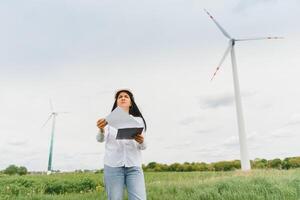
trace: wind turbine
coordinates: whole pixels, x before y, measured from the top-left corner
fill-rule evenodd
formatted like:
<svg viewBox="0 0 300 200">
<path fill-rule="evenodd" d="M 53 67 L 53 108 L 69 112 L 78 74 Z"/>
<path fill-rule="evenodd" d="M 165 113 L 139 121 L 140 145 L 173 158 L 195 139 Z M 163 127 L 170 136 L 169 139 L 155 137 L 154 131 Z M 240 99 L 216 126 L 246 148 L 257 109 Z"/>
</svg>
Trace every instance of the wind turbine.
<svg viewBox="0 0 300 200">
<path fill-rule="evenodd" d="M 52 128 L 51 137 L 50 146 L 48 162 L 47 175 L 51 174 L 52 170 L 52 161 L 53 149 L 53 145 L 55 129 L 56 118 L 58 115 L 59 114 L 65 114 L 69 112 L 55 112 L 53 106 L 51 99 L 50 102 L 49 100 L 51 112 L 48 118 L 42 127 L 43 128 L 48 122 L 52 117 Z"/>
<path fill-rule="evenodd" d="M 266 37 L 246 38 L 242 38 L 236 39 L 230 36 L 225 30 L 214 18 L 205 8 L 204 10 L 209 16 L 213 21 L 225 37 L 229 39 L 229 44 L 224 54 L 211 79 L 212 81 L 215 76 L 220 68 L 225 59 L 229 53 L 230 51 L 231 55 L 232 69 L 234 86 L 235 96 L 236 109 L 239 134 L 240 153 L 241 159 L 241 166 L 243 171 L 250 170 L 251 168 L 248 151 L 246 135 L 244 121 L 242 106 L 240 91 L 238 75 L 237 70 L 236 58 L 235 53 L 235 43 L 239 41 L 261 40 L 272 39 L 284 39 L 281 37 Z"/>
</svg>

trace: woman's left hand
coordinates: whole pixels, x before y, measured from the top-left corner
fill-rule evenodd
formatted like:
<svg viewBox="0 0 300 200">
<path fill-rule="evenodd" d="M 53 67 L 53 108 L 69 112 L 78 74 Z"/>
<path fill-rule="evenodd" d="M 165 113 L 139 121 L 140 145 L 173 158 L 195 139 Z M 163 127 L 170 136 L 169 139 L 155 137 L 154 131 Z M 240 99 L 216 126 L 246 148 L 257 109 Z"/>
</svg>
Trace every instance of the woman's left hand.
<svg viewBox="0 0 300 200">
<path fill-rule="evenodd" d="M 137 134 L 139 135 L 136 135 L 134 139 L 136 140 L 134 141 L 136 141 L 140 144 L 142 144 L 144 141 L 144 136 L 141 134 Z"/>
</svg>

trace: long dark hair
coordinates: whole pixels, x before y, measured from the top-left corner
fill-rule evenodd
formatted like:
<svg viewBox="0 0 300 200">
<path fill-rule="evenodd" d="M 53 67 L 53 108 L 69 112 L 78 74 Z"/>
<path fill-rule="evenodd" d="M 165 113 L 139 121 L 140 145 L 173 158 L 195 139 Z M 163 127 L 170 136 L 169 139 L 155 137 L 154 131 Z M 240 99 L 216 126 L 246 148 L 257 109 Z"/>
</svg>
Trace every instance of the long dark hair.
<svg viewBox="0 0 300 200">
<path fill-rule="evenodd" d="M 118 97 L 122 91 L 123 92 L 124 92 L 128 94 L 130 98 L 131 102 L 131 105 L 129 109 L 129 114 L 130 114 L 136 117 L 141 117 L 144 123 L 145 127 L 145 132 L 147 128 L 146 122 L 138 107 L 135 102 L 132 92 L 128 91 L 130 90 L 123 89 L 118 91 L 117 92 L 115 95 L 115 101 L 113 105 L 113 107 L 111 111 L 112 111 L 117 107 L 117 103 Z"/>
</svg>

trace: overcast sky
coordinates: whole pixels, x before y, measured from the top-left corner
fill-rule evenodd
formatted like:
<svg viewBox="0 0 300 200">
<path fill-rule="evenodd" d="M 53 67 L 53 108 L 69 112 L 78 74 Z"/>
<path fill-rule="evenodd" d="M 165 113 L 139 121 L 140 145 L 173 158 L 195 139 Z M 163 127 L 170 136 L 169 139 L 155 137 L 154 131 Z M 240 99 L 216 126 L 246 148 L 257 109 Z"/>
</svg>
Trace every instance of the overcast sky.
<svg viewBox="0 0 300 200">
<path fill-rule="evenodd" d="M 115 91 L 121 88 L 130 88 L 134 94 L 138 105 L 147 121 L 148 129 L 146 137 L 148 148 L 143 153 L 144 164 L 153 161 L 164 163 L 185 162 L 211 162 L 225 160 L 240 159 L 231 65 L 229 56 L 213 82 L 209 81 L 229 42 L 202 9 L 206 8 L 233 37 L 271 36 L 284 36 L 284 40 L 273 40 L 242 42 L 235 44 L 250 158 L 282 158 L 299 155 L 300 149 L 300 91 L 297 87 L 300 83 L 300 28 L 298 20 L 300 16 L 300 2 L 296 0 L 233 0 L 224 1 L 210 0 L 121 0 L 39 0 L 18 1 L 12 0 L 0 3 L 0 156 L 0 170 L 11 164 L 24 165 L 30 170 L 46 170 L 48 158 L 51 129 L 51 122 L 42 128 L 50 113 L 49 99 L 52 99 L 55 110 L 71 112 L 57 117 L 52 168 L 62 170 L 87 169 L 103 168 L 104 143 L 96 143 L 95 137 L 97 132 L 96 121 L 101 117 L 108 115 L 113 104 Z"/>
</svg>

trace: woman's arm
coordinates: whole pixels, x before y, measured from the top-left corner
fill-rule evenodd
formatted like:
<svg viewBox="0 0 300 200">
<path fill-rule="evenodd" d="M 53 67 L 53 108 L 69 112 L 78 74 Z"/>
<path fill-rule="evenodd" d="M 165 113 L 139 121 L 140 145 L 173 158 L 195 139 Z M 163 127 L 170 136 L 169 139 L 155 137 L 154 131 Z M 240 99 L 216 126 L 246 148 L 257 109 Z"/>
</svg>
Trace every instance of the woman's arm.
<svg viewBox="0 0 300 200">
<path fill-rule="evenodd" d="M 100 129 L 96 136 L 96 140 L 99 142 L 104 142 L 105 141 L 105 137 L 104 132 L 103 133 Z"/>
<path fill-rule="evenodd" d="M 97 126 L 99 129 L 99 131 L 97 135 L 96 136 L 97 141 L 100 142 L 104 142 L 106 139 L 108 132 L 107 123 L 105 119 L 101 119 L 97 121 Z"/>
<path fill-rule="evenodd" d="M 145 150 L 147 147 L 147 143 L 146 145 L 145 138 L 142 143 L 138 143 L 137 145 L 138 149 L 143 150 Z"/>
<path fill-rule="evenodd" d="M 134 138 L 137 143 L 138 143 L 137 145 L 138 149 L 143 150 L 144 150 L 148 147 L 147 146 L 145 139 L 145 131 L 144 131 L 140 134 L 139 134 Z M 145 127 L 144 122 L 143 124 L 142 118 L 139 117 L 135 119 L 141 124 L 141 126 L 142 124 L 144 128 Z"/>
<path fill-rule="evenodd" d="M 147 146 L 145 140 L 145 132 L 141 132 L 143 133 L 136 135 L 134 139 L 136 139 L 134 140 L 138 143 L 137 145 L 138 149 L 142 150 L 146 149 Z"/>
</svg>

